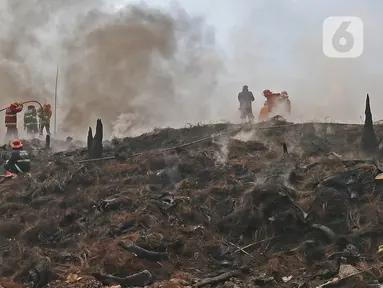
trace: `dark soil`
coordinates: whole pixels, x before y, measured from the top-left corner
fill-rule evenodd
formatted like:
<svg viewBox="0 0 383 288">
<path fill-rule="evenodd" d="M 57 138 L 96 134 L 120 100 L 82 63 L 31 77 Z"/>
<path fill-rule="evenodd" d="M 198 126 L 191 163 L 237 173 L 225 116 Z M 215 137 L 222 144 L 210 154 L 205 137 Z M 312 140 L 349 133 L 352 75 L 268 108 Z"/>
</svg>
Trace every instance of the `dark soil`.
<svg viewBox="0 0 383 288">
<path fill-rule="evenodd" d="M 86 147 L 55 153 L 42 149 L 45 143 L 27 143 L 26 147 L 33 156 L 33 168 L 31 176 L 19 176 L 0 185 L 0 259 L 0 287 L 65 287 L 101 287 L 114 284 L 106 274 L 121 278 L 146 270 L 152 274 L 154 282 L 151 287 L 183 287 L 196 285 L 200 280 L 236 270 L 233 277 L 217 284 L 221 287 L 315 287 L 338 275 L 340 266 L 351 265 L 359 271 L 367 271 L 350 278 L 357 288 L 382 279 L 383 272 L 377 247 L 383 243 L 383 211 L 381 183 L 374 179 L 378 172 L 379 163 L 352 160 L 362 160 L 359 151 L 362 126 L 324 123 L 295 124 L 272 121 L 244 128 L 229 124 L 222 124 L 176 129 L 157 130 L 135 138 L 117 139 L 104 144 L 104 156 L 117 156 L 117 160 L 77 163 L 87 157 Z M 201 138 L 205 140 L 175 149 L 166 149 L 195 141 Z M 351 287 L 349 282 L 346 278 L 336 287 Z M 383 129 L 379 125 L 374 129 L 378 137 L 382 137 Z M 64 143 L 52 142 L 52 150 Z M 147 251 L 133 250 L 139 246 Z M 7 159 L 5 151 L 0 159 Z M 283 142 L 289 153 L 284 153 Z"/>
</svg>

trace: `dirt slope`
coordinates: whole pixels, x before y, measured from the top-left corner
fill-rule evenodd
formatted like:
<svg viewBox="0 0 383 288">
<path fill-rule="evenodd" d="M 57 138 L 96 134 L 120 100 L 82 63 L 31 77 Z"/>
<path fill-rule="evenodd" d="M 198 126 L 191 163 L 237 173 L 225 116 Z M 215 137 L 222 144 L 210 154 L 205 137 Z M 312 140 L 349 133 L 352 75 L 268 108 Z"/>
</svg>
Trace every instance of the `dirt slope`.
<svg viewBox="0 0 383 288">
<path fill-rule="evenodd" d="M 269 122 L 242 129 L 235 125 L 223 124 L 154 131 L 136 138 L 116 139 L 105 144 L 105 156 L 117 156 L 117 160 L 82 163 L 77 162 L 86 158 L 86 149 L 77 149 L 55 154 L 37 149 L 38 143 L 26 145 L 33 156 L 33 169 L 31 177 L 22 177 L 0 184 L 0 254 L 0 284 L 6 287 L 22 287 L 27 284 L 43 287 L 49 282 L 49 287 L 100 287 L 121 284 L 122 278 L 147 269 L 156 283 L 149 287 L 181 287 L 186 286 L 209 287 L 202 279 L 233 271 L 233 279 L 218 283 L 219 287 L 314 287 L 331 279 L 350 265 L 358 271 L 369 270 L 340 282 L 337 287 L 350 287 L 348 281 L 365 288 L 366 283 L 381 279 L 382 269 L 377 251 L 379 245 L 383 243 L 383 206 L 380 201 L 380 184 L 373 179 L 379 171 L 375 164 L 357 162 L 360 143 L 361 126 L 323 123 L 294 124 Z M 138 280 L 128 278 L 123 281 L 134 286 L 143 286 L 148 275 L 146 271 Z M 164 151 L 154 150 L 177 146 L 195 141 L 193 145 Z M 383 134 L 383 128 L 376 127 L 378 138 Z M 283 143 L 287 144 L 288 154 L 284 154 Z M 108 274 L 120 278 L 104 277 Z"/>
</svg>

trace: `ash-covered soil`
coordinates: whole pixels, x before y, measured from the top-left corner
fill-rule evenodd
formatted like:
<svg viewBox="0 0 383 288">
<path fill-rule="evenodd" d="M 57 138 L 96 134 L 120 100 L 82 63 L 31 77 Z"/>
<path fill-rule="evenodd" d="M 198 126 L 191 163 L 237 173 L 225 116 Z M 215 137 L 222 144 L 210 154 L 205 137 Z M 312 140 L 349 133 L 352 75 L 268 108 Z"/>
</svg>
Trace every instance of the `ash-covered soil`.
<svg viewBox="0 0 383 288">
<path fill-rule="evenodd" d="M 33 156 L 33 169 L 30 177 L 21 176 L 0 184 L 0 277 L 0 287 L 98 287 L 118 285 L 122 287 L 214 287 L 315 287 L 337 277 L 342 279 L 331 287 L 367 287 L 382 280 L 383 269 L 378 252 L 379 245 L 383 244 L 383 207 L 380 181 L 374 179 L 379 170 L 379 163 L 363 158 L 359 152 L 362 126 L 325 123 L 294 124 L 272 121 L 243 128 L 237 125 L 221 124 L 175 129 L 156 130 L 135 138 L 117 139 L 104 143 L 104 156 L 116 156 L 112 160 L 78 163 L 87 157 L 86 149 L 82 148 L 56 153 L 43 149 L 37 140 L 26 144 L 27 149 Z M 375 126 L 377 137 L 383 136 L 383 127 Z M 2 152 L 1 159 L 7 159 L 6 152 Z M 53 141 L 52 149 L 61 144 Z M 143 271 L 133 277 L 126 277 Z"/>
</svg>

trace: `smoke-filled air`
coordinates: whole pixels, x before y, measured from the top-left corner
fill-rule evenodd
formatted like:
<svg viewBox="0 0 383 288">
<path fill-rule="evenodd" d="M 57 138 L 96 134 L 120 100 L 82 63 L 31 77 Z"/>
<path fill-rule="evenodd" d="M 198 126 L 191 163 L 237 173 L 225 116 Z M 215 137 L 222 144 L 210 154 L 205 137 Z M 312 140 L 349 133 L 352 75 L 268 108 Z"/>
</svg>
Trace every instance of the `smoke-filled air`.
<svg viewBox="0 0 383 288">
<path fill-rule="evenodd" d="M 383 287 L 383 116 L 381 91 L 383 35 L 379 30 L 383 25 L 383 0 L 23 0 L 0 0 L 0 85 L 1 89 L 0 110 L 4 118 L 0 130 L 0 281 L 0 288 L 44 287 L 67 288 L 102 287 L 259 287 L 280 288 L 303 287 Z M 338 37 L 348 18 L 353 20 L 345 37 Z"/>
<path fill-rule="evenodd" d="M 327 116 L 333 121 L 360 123 L 366 93 L 370 93 L 375 121 L 383 117 L 383 113 L 376 108 L 382 105 L 378 80 L 383 74 L 380 64 L 383 40 L 379 33 L 383 4 L 378 1 L 366 1 L 346 0 L 332 1 L 252 0 L 208 2 L 186 0 L 158 5 L 153 2 L 133 4 L 128 1 L 115 1 L 119 8 L 100 0 L 85 1 L 33 0 L 1 0 L 1 8 L 0 82 L 2 93 L 0 104 L 4 107 L 15 101 L 37 100 L 54 105 L 56 70 L 59 64 L 57 116 L 59 134 L 84 135 L 97 118 L 102 118 L 106 136 L 132 136 L 160 127 L 178 127 L 191 123 L 217 121 L 239 122 L 237 94 L 247 84 L 256 98 L 254 106 L 255 115 L 264 102 L 262 90 L 288 91 L 292 105 L 292 120 L 297 121 L 324 120 Z M 322 22 L 327 16 L 359 16 L 364 22 L 364 54 L 356 59 L 329 59 L 322 53 Z"/>
</svg>

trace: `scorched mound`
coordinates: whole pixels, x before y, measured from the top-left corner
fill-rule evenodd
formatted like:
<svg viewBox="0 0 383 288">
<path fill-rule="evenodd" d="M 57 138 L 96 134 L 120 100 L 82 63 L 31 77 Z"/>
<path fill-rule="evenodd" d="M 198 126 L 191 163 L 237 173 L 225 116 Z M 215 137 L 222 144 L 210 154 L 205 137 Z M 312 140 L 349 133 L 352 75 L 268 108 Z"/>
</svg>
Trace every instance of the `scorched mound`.
<svg viewBox="0 0 383 288">
<path fill-rule="evenodd" d="M 342 260 L 346 259 L 359 271 L 372 268 L 361 276 L 364 280 L 379 279 L 382 275 L 377 248 L 383 241 L 382 231 L 383 207 L 379 185 L 374 179 L 378 168 L 372 164 L 348 161 L 359 157 L 361 125 L 267 123 L 245 129 L 229 124 L 198 126 L 181 129 L 162 129 L 135 138 L 117 139 L 104 144 L 104 156 L 116 156 L 116 160 L 77 163 L 86 158 L 86 149 L 81 148 L 54 154 L 27 143 L 26 147 L 33 156 L 32 177 L 19 177 L 1 184 L 0 262 L 0 283 L 5 287 L 21 287 L 26 284 L 54 287 L 100 287 L 113 284 L 130 275 L 148 270 L 156 282 L 149 287 L 207 286 L 209 282 L 198 282 L 233 270 L 232 278 L 217 284 L 224 287 L 302 287 L 323 283 L 337 274 Z M 352 186 L 345 177 L 351 173 L 353 178 Z M 289 154 L 283 153 L 282 143 L 287 145 Z M 382 135 L 382 128 L 376 127 L 377 136 Z M 191 142 L 195 144 L 179 146 Z"/>
</svg>

